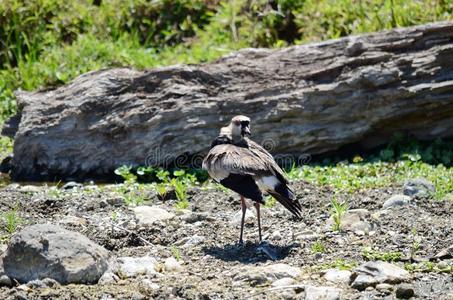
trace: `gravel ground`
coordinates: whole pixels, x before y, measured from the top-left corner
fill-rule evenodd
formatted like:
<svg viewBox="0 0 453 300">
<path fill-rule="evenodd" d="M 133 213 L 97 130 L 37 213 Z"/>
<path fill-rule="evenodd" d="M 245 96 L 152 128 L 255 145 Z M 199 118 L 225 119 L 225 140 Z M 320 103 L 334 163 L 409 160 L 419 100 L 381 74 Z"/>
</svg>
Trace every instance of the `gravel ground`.
<svg viewBox="0 0 453 300">
<path fill-rule="evenodd" d="M 138 221 L 132 208 L 125 205 L 117 191 L 119 185 L 96 186 L 92 185 L 66 190 L 48 187 L 11 184 L 0 190 L 0 208 L 4 213 L 15 209 L 22 220 L 18 229 L 37 223 L 53 223 L 83 234 L 110 251 L 113 258 L 127 256 L 135 257 L 152 256 L 157 260 L 157 274 L 120 278 L 101 284 L 33 287 L 22 285 L 0 288 L 0 299 L 143 299 L 152 298 L 229 299 L 260 298 L 279 299 L 285 298 L 310 299 L 306 285 L 338 288 L 340 299 L 394 299 L 400 285 L 396 284 L 386 289 L 370 287 L 362 291 L 352 288 L 348 282 L 334 283 L 326 281 L 323 275 L 325 269 L 340 267 L 350 269 L 362 264 L 390 252 L 399 253 L 393 264 L 402 268 L 413 266 L 408 283 L 415 293 L 415 298 L 430 299 L 453 299 L 452 260 L 450 256 L 435 259 L 435 255 L 453 245 L 452 200 L 439 201 L 423 198 L 414 198 L 409 205 L 382 210 L 382 205 L 390 196 L 403 193 L 401 186 L 364 190 L 350 194 L 334 191 L 326 187 L 318 187 L 300 181 L 292 184 L 303 207 L 303 221 L 297 222 L 280 204 L 262 210 L 262 227 L 266 243 L 259 245 L 255 214 L 250 214 L 245 229 L 245 242 L 242 246 L 237 243 L 239 236 L 238 213 L 240 208 L 238 196 L 213 187 L 192 188 L 188 191 L 190 206 L 186 211 L 174 209 L 175 200 L 160 201 L 149 187 L 144 205 L 157 206 L 175 214 L 173 218 L 155 223 L 149 226 Z M 279 263 L 299 268 L 301 272 L 290 281 L 299 287 L 272 289 L 272 281 L 261 282 L 247 275 L 258 267 L 272 265 Z M 367 209 L 360 219 L 352 222 L 352 230 L 333 231 L 328 222 L 330 215 L 330 200 L 335 196 L 338 201 L 348 201 L 350 210 Z M 163 271 L 166 258 L 176 256 L 182 268 L 172 272 Z M 5 237 L 0 251 L 5 251 L 7 241 Z M 266 252 L 276 255 L 274 261 Z M 3 227 L 1 235 L 8 235 Z M 326 297 L 321 299 L 335 299 L 339 297 Z"/>
</svg>

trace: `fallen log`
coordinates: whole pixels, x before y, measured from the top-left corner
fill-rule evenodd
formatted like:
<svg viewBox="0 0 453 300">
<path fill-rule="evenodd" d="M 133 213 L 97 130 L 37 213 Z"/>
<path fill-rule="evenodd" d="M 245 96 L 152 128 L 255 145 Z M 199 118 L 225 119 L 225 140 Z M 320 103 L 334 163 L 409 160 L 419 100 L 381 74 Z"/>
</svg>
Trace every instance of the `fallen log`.
<svg viewBox="0 0 453 300">
<path fill-rule="evenodd" d="M 15 180 L 38 180 L 102 178 L 110 174 L 120 165 L 159 165 L 172 163 L 177 157 L 197 165 L 222 126 L 234 115 L 243 114 L 251 117 L 253 138 L 266 144 L 272 153 L 293 155 L 325 153 L 353 143 L 359 143 L 367 148 L 387 143 L 395 132 L 402 132 L 423 140 L 453 137 L 453 22 L 444 22 L 279 49 L 244 49 L 211 63 L 198 65 L 180 65 L 141 71 L 123 68 L 96 71 L 80 76 L 70 83 L 52 90 L 32 92 L 17 91 L 18 114 L 9 120 L 3 130 L 4 134 L 14 137 L 14 153 L 11 163 L 11 177 Z"/>
</svg>

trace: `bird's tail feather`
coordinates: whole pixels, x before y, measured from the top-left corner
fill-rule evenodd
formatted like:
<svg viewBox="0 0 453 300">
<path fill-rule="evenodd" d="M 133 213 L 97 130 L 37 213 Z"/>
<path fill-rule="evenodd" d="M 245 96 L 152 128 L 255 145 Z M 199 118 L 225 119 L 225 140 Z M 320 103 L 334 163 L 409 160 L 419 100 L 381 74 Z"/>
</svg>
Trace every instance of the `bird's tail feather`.
<svg viewBox="0 0 453 300">
<path fill-rule="evenodd" d="M 301 208 L 302 210 L 300 203 L 295 199 L 290 199 L 274 191 L 269 191 L 270 196 L 271 195 L 278 201 L 286 208 L 295 216 L 300 220 L 302 219 L 301 214 Z"/>
</svg>

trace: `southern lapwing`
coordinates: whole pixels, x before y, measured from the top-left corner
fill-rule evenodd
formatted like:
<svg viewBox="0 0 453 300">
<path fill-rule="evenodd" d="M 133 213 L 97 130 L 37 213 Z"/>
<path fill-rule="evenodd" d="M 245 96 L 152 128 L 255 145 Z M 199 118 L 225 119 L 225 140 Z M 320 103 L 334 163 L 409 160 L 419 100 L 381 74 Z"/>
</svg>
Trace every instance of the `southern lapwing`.
<svg viewBox="0 0 453 300">
<path fill-rule="evenodd" d="M 256 209 L 258 222 L 259 236 L 260 243 L 262 239 L 260 218 L 260 204 L 266 203 L 261 192 L 266 192 L 271 195 L 293 214 L 299 219 L 301 219 L 301 204 L 296 200 L 282 169 L 277 164 L 271 154 L 258 144 L 245 136 L 250 135 L 250 118 L 240 115 L 233 118 L 228 126 L 221 129 L 220 134 L 211 144 L 211 149 L 203 161 L 203 167 L 215 181 L 236 192 L 241 196 L 241 202 L 242 214 L 240 238 L 239 243 L 243 243 L 243 235 L 244 221 L 247 207 L 245 202 L 245 198 L 252 200 Z"/>
</svg>

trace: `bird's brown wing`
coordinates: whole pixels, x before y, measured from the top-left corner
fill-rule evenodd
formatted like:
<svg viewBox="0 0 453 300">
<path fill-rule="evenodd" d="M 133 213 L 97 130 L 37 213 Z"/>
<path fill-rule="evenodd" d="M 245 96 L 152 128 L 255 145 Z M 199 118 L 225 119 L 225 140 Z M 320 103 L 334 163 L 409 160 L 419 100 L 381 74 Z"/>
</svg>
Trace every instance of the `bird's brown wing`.
<svg viewBox="0 0 453 300">
<path fill-rule="evenodd" d="M 262 146 L 255 142 L 249 139 L 246 140 L 249 146 L 250 151 L 255 155 L 261 157 L 264 162 L 277 178 L 282 182 L 286 184 L 288 184 L 289 183 L 285 176 L 284 172 L 276 162 L 272 155 L 265 149 Z"/>
<path fill-rule="evenodd" d="M 206 169 L 211 176 L 216 179 L 222 177 L 222 175 L 227 175 L 227 173 L 231 173 L 243 175 L 260 176 L 271 175 L 272 173 L 268 166 L 262 158 L 254 153 L 249 148 L 240 147 L 230 144 L 222 144 L 214 147 L 210 150 L 203 162 L 203 169 Z"/>
</svg>

